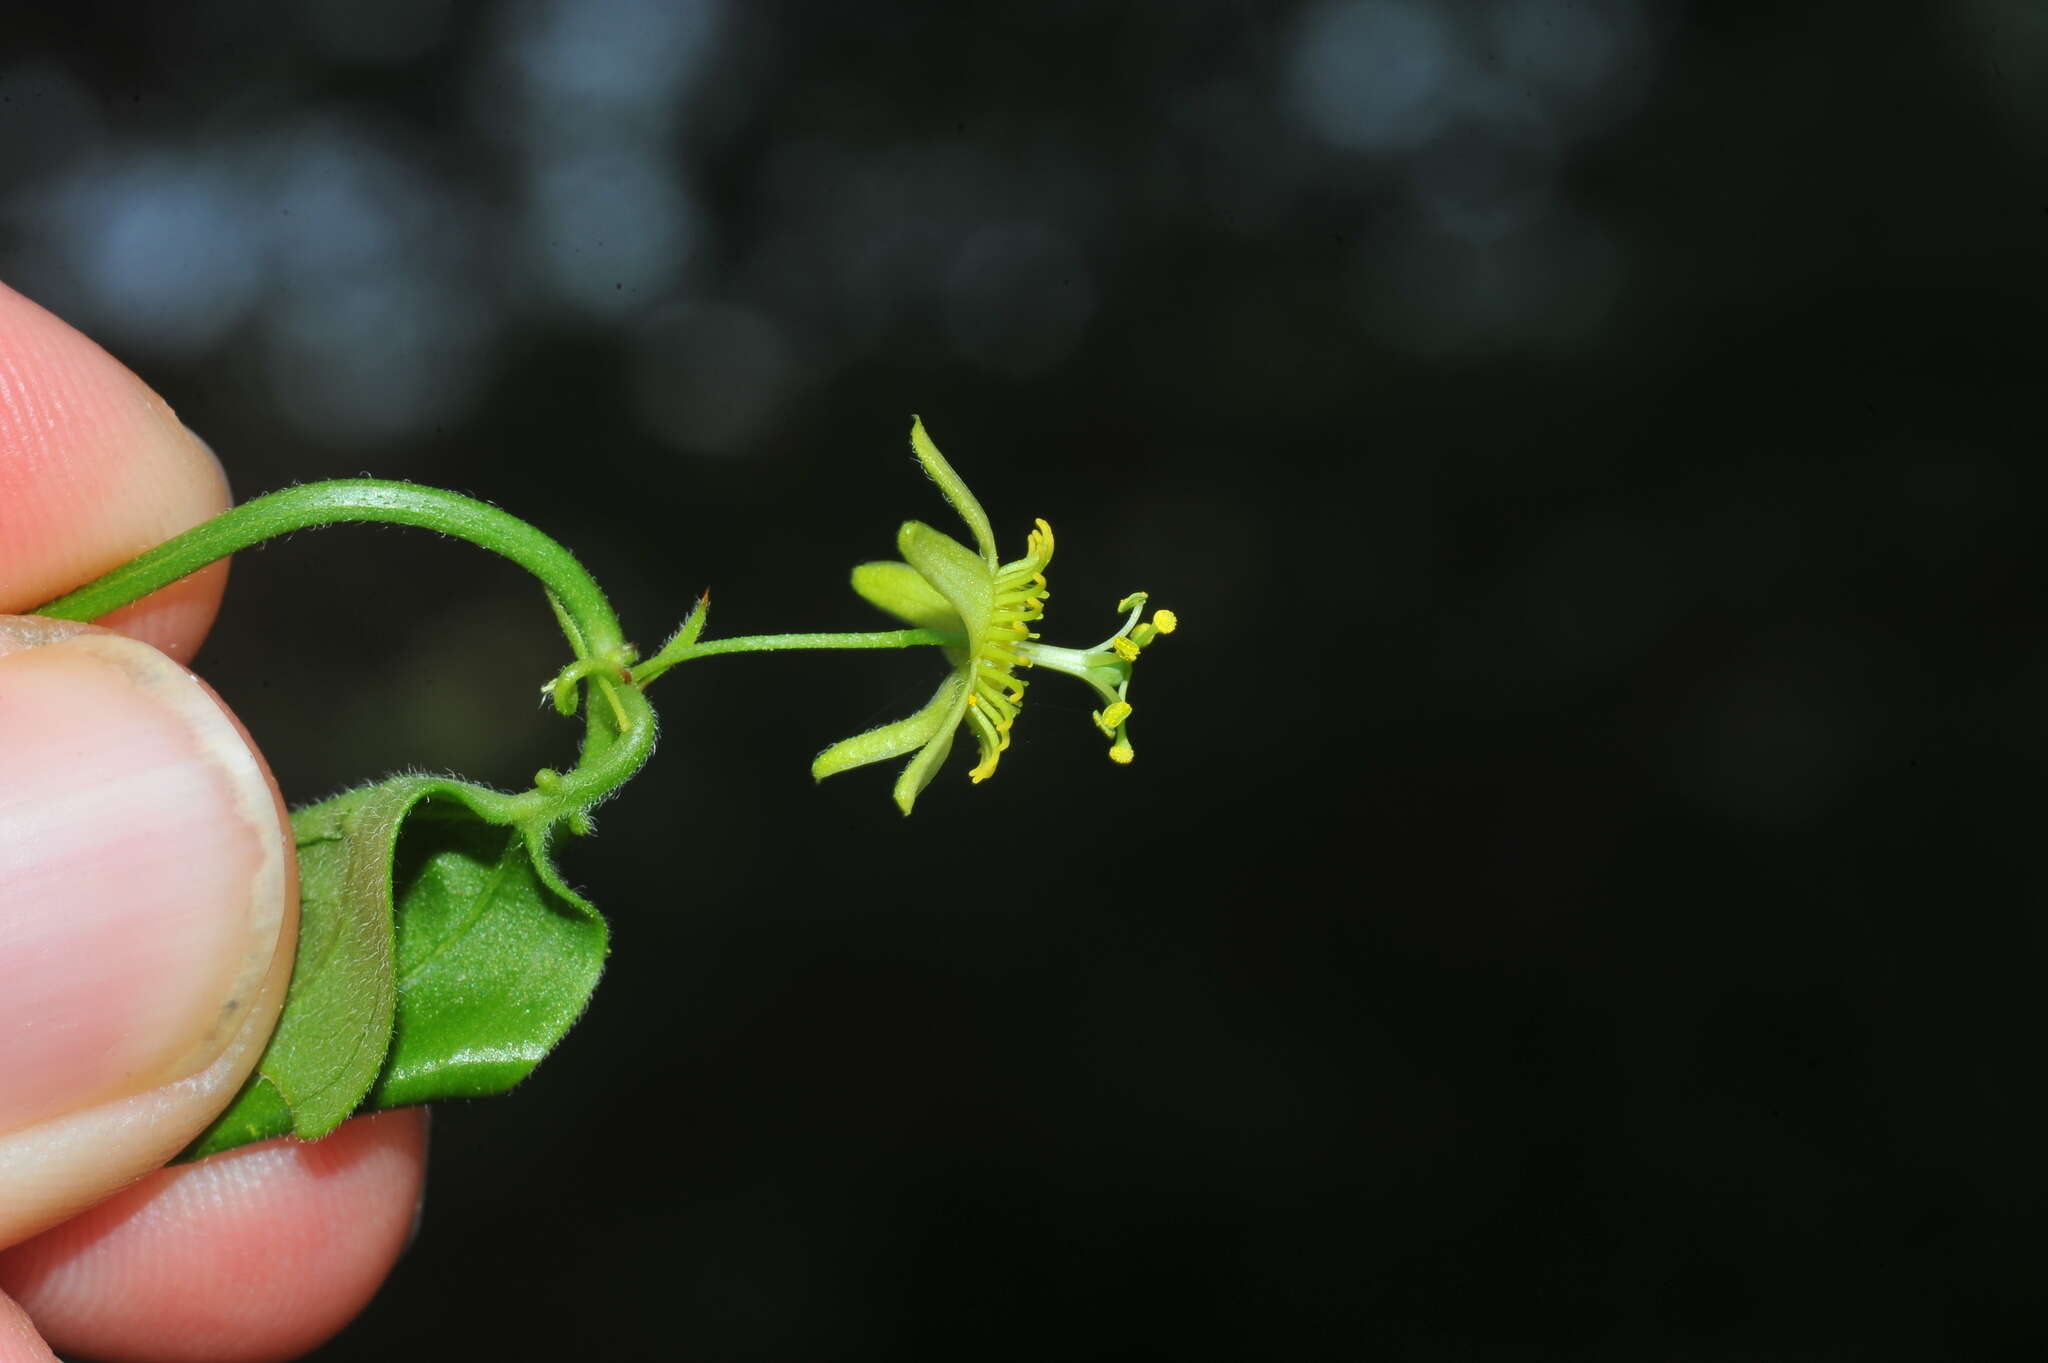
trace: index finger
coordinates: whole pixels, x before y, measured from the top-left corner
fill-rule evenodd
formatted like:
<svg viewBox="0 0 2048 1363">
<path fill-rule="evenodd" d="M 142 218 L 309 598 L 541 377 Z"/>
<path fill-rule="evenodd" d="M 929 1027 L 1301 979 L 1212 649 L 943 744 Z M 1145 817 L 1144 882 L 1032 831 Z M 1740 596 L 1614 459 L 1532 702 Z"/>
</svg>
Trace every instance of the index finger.
<svg viewBox="0 0 2048 1363">
<path fill-rule="evenodd" d="M 26 298 L 0 284 L 0 614 L 27 612 L 230 506 L 227 482 L 211 451 L 181 423 L 165 401 L 94 342 Z M 217 564 L 105 618 L 101 623 L 152 644 L 181 662 L 190 662 L 214 617 L 225 581 L 226 563 Z"/>
</svg>

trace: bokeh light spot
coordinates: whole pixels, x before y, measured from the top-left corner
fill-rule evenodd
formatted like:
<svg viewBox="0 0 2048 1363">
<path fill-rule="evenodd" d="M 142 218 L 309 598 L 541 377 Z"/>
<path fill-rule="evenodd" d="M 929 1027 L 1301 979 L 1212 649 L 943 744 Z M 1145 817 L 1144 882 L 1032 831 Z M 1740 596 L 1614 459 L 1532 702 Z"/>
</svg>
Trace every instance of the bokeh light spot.
<svg viewBox="0 0 2048 1363">
<path fill-rule="evenodd" d="M 614 316 L 638 310 L 681 278 L 687 256 L 698 232 L 698 213 L 693 200 L 658 157 L 623 149 L 567 156 L 542 162 L 530 178 L 528 241 L 542 263 L 543 277 L 557 298 L 577 309 L 602 316 Z"/>
<path fill-rule="evenodd" d="M 1432 8 L 1387 0 L 1344 0 L 1311 10 L 1294 36 L 1286 78 L 1288 104 L 1297 118 L 1325 141 L 1350 150 L 1381 150 L 1407 147 L 1425 139 L 1435 131 L 1441 110 L 1439 96 L 1451 77 L 1457 55 L 1449 25 Z"/>
<path fill-rule="evenodd" d="M 245 196 L 220 165 L 196 156 L 161 151 L 141 153 L 115 163 L 84 166 L 58 183 L 49 199 L 51 215 L 87 316 L 78 319 L 111 335 L 169 354 L 195 353 L 211 347 L 244 316 L 262 281 L 262 244 Z"/>
</svg>

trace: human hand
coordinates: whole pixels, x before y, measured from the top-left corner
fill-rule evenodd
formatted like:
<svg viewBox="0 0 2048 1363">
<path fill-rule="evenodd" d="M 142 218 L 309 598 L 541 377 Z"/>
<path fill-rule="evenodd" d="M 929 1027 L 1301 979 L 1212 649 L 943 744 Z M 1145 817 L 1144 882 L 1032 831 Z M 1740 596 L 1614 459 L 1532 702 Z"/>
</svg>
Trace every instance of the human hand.
<svg viewBox="0 0 2048 1363">
<path fill-rule="evenodd" d="M 0 1363 L 52 1360 L 50 1346 L 96 1359 L 229 1362 L 293 1357 L 319 1344 L 361 1310 L 401 1251 L 421 1193 L 425 1148 L 423 1114 L 409 1110 L 351 1122 L 320 1143 L 269 1142 L 157 1173 L 234 1095 L 262 1052 L 289 980 L 297 918 L 296 862 L 282 801 L 263 759 L 225 705 L 185 670 L 218 608 L 226 564 L 215 565 L 108 618 L 113 631 L 6 614 L 29 609 L 228 506 L 219 465 L 154 393 L 85 337 L 0 285 Z"/>
</svg>

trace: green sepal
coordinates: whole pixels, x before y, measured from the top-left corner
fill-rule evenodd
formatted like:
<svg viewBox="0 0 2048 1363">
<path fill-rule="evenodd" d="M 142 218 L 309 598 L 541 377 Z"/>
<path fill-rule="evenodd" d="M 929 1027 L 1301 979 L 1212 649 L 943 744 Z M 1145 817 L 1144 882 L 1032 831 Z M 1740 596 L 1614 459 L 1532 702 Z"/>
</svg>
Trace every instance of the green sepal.
<svg viewBox="0 0 2048 1363">
<path fill-rule="evenodd" d="M 901 756 L 929 743 L 943 724 L 959 722 L 950 712 L 961 702 L 953 677 L 949 675 L 928 703 L 913 715 L 833 744 L 815 758 L 811 770 L 814 780 L 820 780 L 847 770 Z"/>
<path fill-rule="evenodd" d="M 953 608 L 961 628 L 972 642 L 985 630 L 993 608 L 994 578 L 991 568 L 956 540 L 921 522 L 911 521 L 900 526 L 897 543 L 899 551 L 908 566 Z"/>
<path fill-rule="evenodd" d="M 931 440 L 919 416 L 914 415 L 911 439 L 913 451 L 927 472 L 970 530 L 982 559 L 993 569 L 999 566 L 991 523 L 981 504 Z"/>
<path fill-rule="evenodd" d="M 300 863 L 301 917 L 298 955 L 279 1024 L 251 1079 L 219 1118 L 180 1157 L 189 1160 L 278 1135 L 318 1139 L 358 1112 L 504 1092 L 522 1080 L 580 1016 L 602 970 L 608 933 L 598 913 L 561 881 L 538 828 L 524 830 L 491 822 L 481 810 L 502 804 L 506 797 L 482 787 L 443 778 L 401 775 L 300 810 L 292 816 Z"/>
<path fill-rule="evenodd" d="M 957 631 L 961 626 L 960 613 L 909 564 L 895 561 L 879 561 L 860 564 L 852 571 L 852 586 L 858 595 L 875 607 L 917 628 Z"/>
<path fill-rule="evenodd" d="M 940 722 L 933 736 L 906 765 L 893 789 L 894 800 L 904 815 L 911 814 L 916 798 L 934 778 L 950 753 L 956 732 L 964 716 L 972 690 L 963 671 L 956 670 L 944 680 L 927 709 L 940 711 Z"/>
</svg>

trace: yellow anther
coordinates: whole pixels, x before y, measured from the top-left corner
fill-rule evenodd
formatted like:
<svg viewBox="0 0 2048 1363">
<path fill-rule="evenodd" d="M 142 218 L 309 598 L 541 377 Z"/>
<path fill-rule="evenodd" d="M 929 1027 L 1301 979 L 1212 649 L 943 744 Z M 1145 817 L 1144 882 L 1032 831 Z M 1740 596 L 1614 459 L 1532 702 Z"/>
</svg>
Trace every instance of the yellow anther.
<svg viewBox="0 0 2048 1363">
<path fill-rule="evenodd" d="M 1152 623 L 1157 632 L 1162 635 L 1171 634 L 1177 629 L 1178 622 L 1176 613 L 1169 609 L 1163 608 L 1155 612 Z"/>
<path fill-rule="evenodd" d="M 979 695 L 970 693 L 966 699 L 967 705 L 971 707 L 979 707 Z"/>
<path fill-rule="evenodd" d="M 1108 754 L 1111 760 L 1120 765 L 1127 765 L 1134 759 L 1134 751 L 1127 743 L 1118 743 L 1111 748 Z"/>
<path fill-rule="evenodd" d="M 1105 708 L 1098 722 L 1106 729 L 1113 730 L 1127 721 L 1132 712 L 1133 707 L 1126 701 L 1118 701 Z"/>
<path fill-rule="evenodd" d="M 1119 657 L 1127 662 L 1135 662 L 1140 655 L 1140 647 L 1127 637 L 1119 636 L 1112 641 L 1112 647 Z"/>
</svg>

